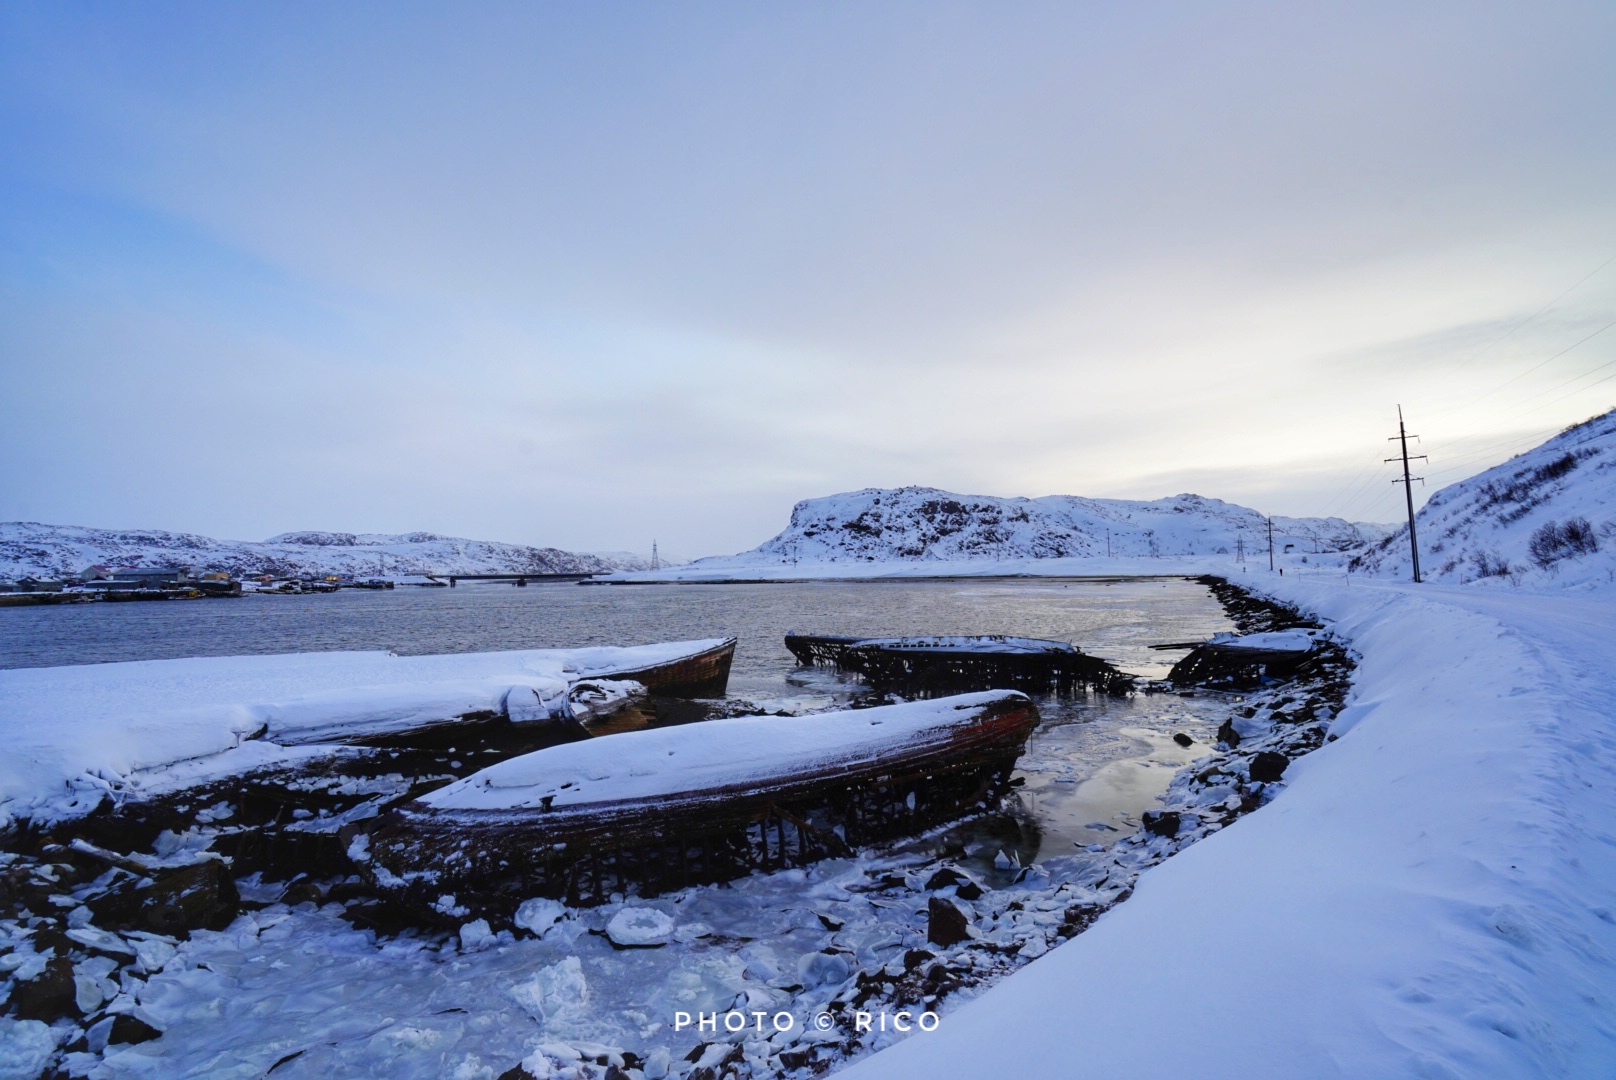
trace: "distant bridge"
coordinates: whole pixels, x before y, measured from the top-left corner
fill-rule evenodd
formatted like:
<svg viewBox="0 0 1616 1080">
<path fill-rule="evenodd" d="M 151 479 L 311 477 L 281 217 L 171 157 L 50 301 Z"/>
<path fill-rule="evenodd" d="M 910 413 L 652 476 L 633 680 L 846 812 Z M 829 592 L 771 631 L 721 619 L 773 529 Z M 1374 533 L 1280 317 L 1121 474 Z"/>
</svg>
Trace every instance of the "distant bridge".
<svg viewBox="0 0 1616 1080">
<path fill-rule="evenodd" d="M 580 581 L 592 578 L 597 575 L 590 573 L 517 573 L 462 574 L 425 573 L 421 576 L 440 583 L 446 581 L 449 587 L 456 587 L 458 581 L 482 581 L 509 582 L 517 586 L 525 586 L 531 583 Z"/>
</svg>

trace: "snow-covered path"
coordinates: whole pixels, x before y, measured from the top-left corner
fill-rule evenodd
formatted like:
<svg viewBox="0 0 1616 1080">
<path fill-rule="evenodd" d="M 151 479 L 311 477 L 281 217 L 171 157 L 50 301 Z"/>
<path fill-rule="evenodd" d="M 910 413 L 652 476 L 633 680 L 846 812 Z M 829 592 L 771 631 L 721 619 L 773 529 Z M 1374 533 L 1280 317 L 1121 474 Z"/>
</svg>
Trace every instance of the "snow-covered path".
<svg viewBox="0 0 1616 1080">
<path fill-rule="evenodd" d="M 1269 806 L 1145 874 L 1134 897 L 1080 935 L 944 1019 L 938 1032 L 915 1036 L 853 1066 L 849 1078 L 1050 1076 L 1139 1077 L 1608 1077 L 1616 1074 L 1616 600 L 1454 588 L 1323 584 L 1280 580 L 1273 591 L 1329 619 L 1363 656 L 1351 704 L 1336 723 L 1342 738 L 1293 765 L 1286 789 Z"/>
</svg>

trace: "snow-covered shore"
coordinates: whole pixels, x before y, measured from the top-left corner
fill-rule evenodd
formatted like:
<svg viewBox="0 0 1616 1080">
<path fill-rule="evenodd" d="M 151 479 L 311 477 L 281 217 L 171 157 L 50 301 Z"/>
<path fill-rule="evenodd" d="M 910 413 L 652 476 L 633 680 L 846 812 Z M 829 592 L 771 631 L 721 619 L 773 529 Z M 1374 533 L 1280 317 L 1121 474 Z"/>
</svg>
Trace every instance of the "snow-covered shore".
<svg viewBox="0 0 1616 1080">
<path fill-rule="evenodd" d="M 1134 896 L 1083 933 L 948 1016 L 936 1032 L 910 1038 L 854 1065 L 849 1078 L 1049 1076 L 1166 1077 L 1587 1077 L 1616 1075 L 1616 663 L 1616 595 L 1574 596 L 1454 588 L 1312 582 L 1262 576 L 1265 590 L 1323 616 L 1361 655 L 1354 696 L 1332 731 L 1341 738 L 1293 765 L 1272 804 L 1143 875 Z"/>
</svg>

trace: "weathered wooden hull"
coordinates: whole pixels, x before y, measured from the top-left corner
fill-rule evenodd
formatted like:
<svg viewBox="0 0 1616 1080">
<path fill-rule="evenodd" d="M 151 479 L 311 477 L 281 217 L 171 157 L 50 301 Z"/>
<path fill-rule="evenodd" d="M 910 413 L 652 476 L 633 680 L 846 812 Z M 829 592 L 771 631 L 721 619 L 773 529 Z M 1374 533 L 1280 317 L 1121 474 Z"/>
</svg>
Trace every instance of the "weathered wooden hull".
<svg viewBox="0 0 1616 1080">
<path fill-rule="evenodd" d="M 1202 644 L 1175 664 L 1168 675 L 1168 681 L 1177 686 L 1193 686 L 1234 691 L 1255 689 L 1264 685 L 1293 678 L 1302 673 L 1314 656 L 1311 652 L 1270 650 Z"/>
<path fill-rule="evenodd" d="M 1018 695 L 982 708 L 970 725 L 950 732 L 946 740 L 908 748 L 854 768 L 829 767 L 767 782 L 680 793 L 673 796 L 541 810 L 501 811 L 442 811 L 411 804 L 383 818 L 369 834 L 369 867 L 378 888 L 426 916 L 443 915 L 440 897 L 454 895 L 456 905 L 479 914 L 508 915 L 522 899 L 544 895 L 576 904 L 598 903 L 630 888 L 645 894 L 843 855 L 857 845 L 921 831 L 993 804 L 1006 791 L 1016 761 L 1039 717 L 1035 705 Z"/>
<path fill-rule="evenodd" d="M 738 639 L 730 638 L 714 648 L 666 663 L 638 669 L 591 673 L 590 678 L 596 680 L 630 680 L 641 683 L 651 694 L 674 697 L 705 698 L 724 697 Z"/>
<path fill-rule="evenodd" d="M 1107 662 L 1056 642 L 1043 652 L 997 652 L 945 647 L 911 648 L 871 639 L 791 634 L 784 643 L 800 663 L 831 666 L 860 675 L 873 689 L 922 698 L 989 689 L 1014 689 L 1032 693 L 1050 692 L 1070 693 L 1084 688 L 1116 695 L 1128 694 L 1135 680 Z"/>
</svg>

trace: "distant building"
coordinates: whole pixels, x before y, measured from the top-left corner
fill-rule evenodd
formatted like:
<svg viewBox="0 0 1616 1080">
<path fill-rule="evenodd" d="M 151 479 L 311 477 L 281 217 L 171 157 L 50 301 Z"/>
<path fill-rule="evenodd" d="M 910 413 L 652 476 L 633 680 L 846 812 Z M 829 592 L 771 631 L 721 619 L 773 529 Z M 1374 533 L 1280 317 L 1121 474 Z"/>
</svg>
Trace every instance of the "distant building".
<svg viewBox="0 0 1616 1080">
<path fill-rule="evenodd" d="M 114 588 L 168 588 L 191 583 L 194 579 L 192 566 L 180 567 L 132 568 L 121 568 L 112 572 L 110 578 Z"/>
</svg>

